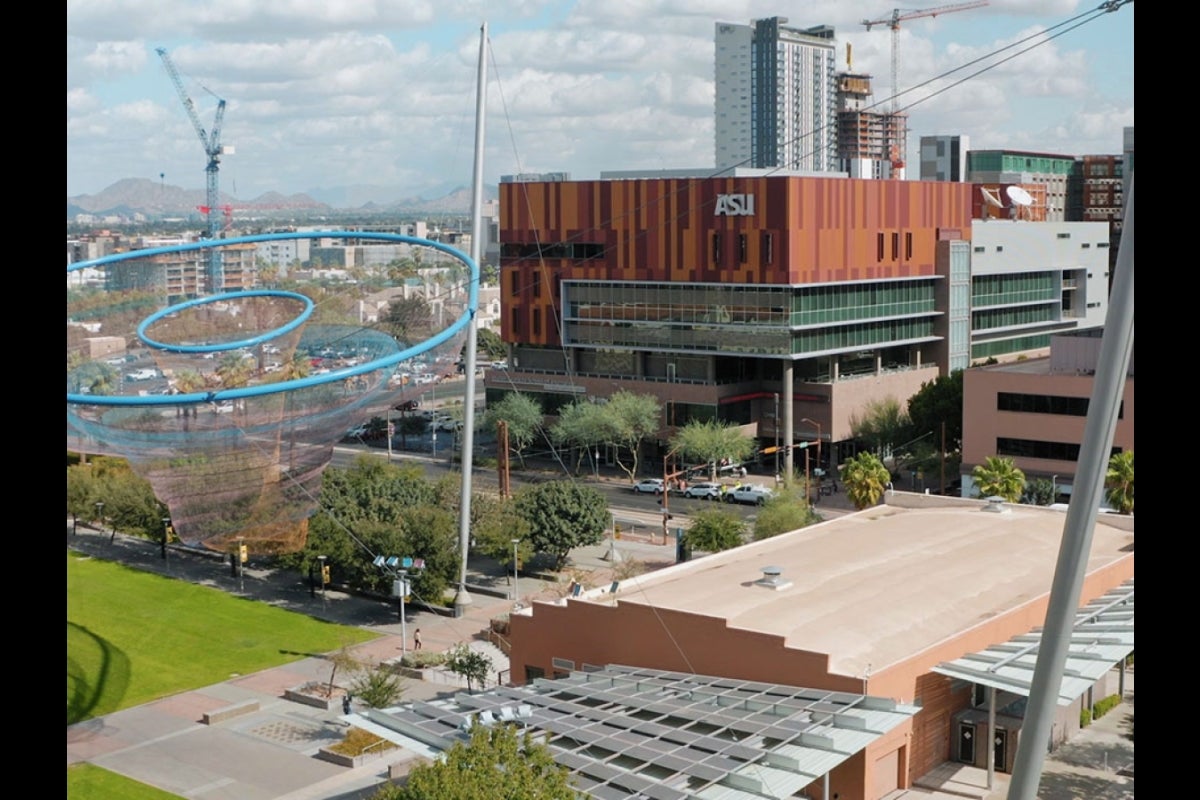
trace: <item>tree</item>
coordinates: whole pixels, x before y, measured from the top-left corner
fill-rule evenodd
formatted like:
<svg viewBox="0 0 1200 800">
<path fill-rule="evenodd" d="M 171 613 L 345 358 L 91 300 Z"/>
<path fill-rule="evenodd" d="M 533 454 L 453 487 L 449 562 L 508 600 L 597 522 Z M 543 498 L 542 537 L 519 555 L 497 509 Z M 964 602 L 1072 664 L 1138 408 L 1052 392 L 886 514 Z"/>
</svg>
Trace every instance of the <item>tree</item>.
<svg viewBox="0 0 1200 800">
<path fill-rule="evenodd" d="M 474 686 L 482 688 L 486 685 L 492 666 L 491 660 L 487 655 L 472 649 L 467 644 L 460 644 L 451 650 L 447 657 L 445 664 L 446 669 L 466 679 L 468 691 L 472 691 Z"/>
<path fill-rule="evenodd" d="M 495 359 L 504 358 L 507 354 L 507 346 L 496 332 L 486 328 L 479 328 L 477 331 L 477 352 L 482 352 L 490 358 Z"/>
<path fill-rule="evenodd" d="M 753 438 L 744 434 L 738 426 L 711 420 L 707 421 L 693 420 L 678 430 L 670 441 L 671 450 L 677 453 L 683 458 L 707 463 L 711 465 L 712 481 L 717 479 L 717 461 L 727 458 L 734 462 L 739 462 L 747 458 L 754 452 L 756 444 Z"/>
<path fill-rule="evenodd" d="M 1106 497 L 1110 506 L 1121 514 L 1132 514 L 1134 510 L 1134 454 L 1131 450 L 1116 453 L 1110 457 L 1105 481 Z"/>
<path fill-rule="evenodd" d="M 432 328 L 432 314 L 428 300 L 418 295 L 405 298 L 398 298 L 390 302 L 381 323 L 383 328 L 398 340 L 404 343 L 409 344 L 426 339 Z"/>
<path fill-rule="evenodd" d="M 609 521 L 608 505 L 605 496 L 595 489 L 577 484 L 571 481 L 553 481 L 524 488 L 514 498 L 515 508 L 529 525 L 530 542 L 536 552 L 547 553 L 555 558 L 555 570 L 561 570 L 565 565 L 570 551 L 576 547 L 600 544 Z"/>
<path fill-rule="evenodd" d="M 540 403 L 530 396 L 519 392 L 506 393 L 497 403 L 490 405 L 486 413 L 487 426 L 494 427 L 501 419 L 507 424 L 509 448 L 516 453 L 524 466 L 523 453 L 541 432 L 544 415 Z"/>
<path fill-rule="evenodd" d="M 405 684 L 404 678 L 382 665 L 376 665 L 375 667 L 361 670 L 350 685 L 350 691 L 354 697 L 372 708 L 380 709 L 395 705 L 403 695 Z"/>
<path fill-rule="evenodd" d="M 963 370 L 956 370 L 948 376 L 940 376 L 934 380 L 925 382 L 917 392 L 909 398 L 907 408 L 913 437 L 932 434 L 937 442 L 941 443 L 942 425 L 944 421 L 946 448 L 949 452 L 961 449 L 962 434 Z"/>
<path fill-rule="evenodd" d="M 758 541 L 805 527 L 822 519 L 811 509 L 806 501 L 803 488 L 797 487 L 788 492 L 778 492 L 763 505 L 756 516 L 753 532 L 753 538 Z"/>
<path fill-rule="evenodd" d="M 647 394 L 636 394 L 623 389 L 611 395 L 606 404 L 601 405 L 600 419 L 602 426 L 603 441 L 618 447 L 617 463 L 628 475 L 632 483 L 638 473 L 639 457 L 642 444 L 646 438 L 658 432 L 662 416 L 662 404 L 655 396 Z M 627 468 L 621 458 L 622 451 L 630 453 L 630 464 Z"/>
<path fill-rule="evenodd" d="M 1050 479 L 1038 478 L 1026 483 L 1021 500 L 1022 503 L 1043 506 L 1047 506 L 1054 502 L 1054 488 Z"/>
<path fill-rule="evenodd" d="M 890 479 L 890 474 L 878 457 L 866 450 L 844 462 L 842 466 L 842 482 L 847 496 L 857 509 L 861 510 L 878 503 Z"/>
<path fill-rule="evenodd" d="M 862 415 L 853 414 L 850 419 L 852 435 L 865 443 L 881 458 L 895 447 L 910 438 L 911 424 L 908 415 L 894 395 L 882 399 L 869 402 L 865 407 Z"/>
<path fill-rule="evenodd" d="M 568 446 L 578 448 L 579 454 L 575 464 L 575 472 L 578 473 L 581 462 L 591 448 L 604 440 L 606 428 L 602 406 L 585 399 L 581 399 L 560 408 L 557 421 L 549 431 L 550 439 L 557 447 Z"/>
<path fill-rule="evenodd" d="M 507 572 L 511 574 L 513 555 L 512 539 L 520 540 L 517 549 L 518 568 L 532 557 L 535 551 L 529 539 L 530 525 L 517 510 L 515 503 L 511 498 L 500 498 L 490 495 L 477 495 L 472 501 L 472 515 L 471 532 L 474 551 L 494 559 L 498 562 L 509 566 Z"/>
<path fill-rule="evenodd" d="M 333 697 L 334 682 L 338 671 L 346 673 L 354 672 L 362 668 L 362 664 L 351 652 L 348 645 L 344 644 L 340 649 L 328 656 L 331 668 L 331 672 L 328 681 L 326 692 L 327 697 Z"/>
<path fill-rule="evenodd" d="M 469 742 L 456 742 L 441 759 L 413 767 L 404 785 L 389 784 L 371 796 L 370 800 L 431 800 L 435 798 L 449 800 L 574 800 L 579 796 L 570 784 L 569 771 L 555 762 L 548 746 L 534 740 L 528 732 L 521 734 L 515 726 L 502 723 L 488 725 L 476 724 L 471 727 Z"/>
<path fill-rule="evenodd" d="M 745 531 L 745 524 L 739 516 L 725 509 L 705 509 L 693 515 L 691 524 L 684 535 L 686 545 L 689 549 L 713 553 L 734 548 L 742 544 Z"/>
<path fill-rule="evenodd" d="M 972 475 L 979 498 L 997 496 L 1014 503 L 1020 500 L 1026 481 L 1024 472 L 1016 467 L 1013 459 L 999 456 L 988 456 L 983 464 L 977 465 L 973 468 Z"/>
</svg>

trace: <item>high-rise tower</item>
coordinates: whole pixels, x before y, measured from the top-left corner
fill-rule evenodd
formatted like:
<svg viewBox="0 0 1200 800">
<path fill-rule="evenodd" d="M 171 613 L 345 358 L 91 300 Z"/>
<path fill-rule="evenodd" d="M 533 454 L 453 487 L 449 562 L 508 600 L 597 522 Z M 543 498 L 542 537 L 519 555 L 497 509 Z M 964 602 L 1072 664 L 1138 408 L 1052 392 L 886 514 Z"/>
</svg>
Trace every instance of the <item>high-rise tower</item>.
<svg viewBox="0 0 1200 800">
<path fill-rule="evenodd" d="M 836 45 L 832 26 L 819 26 L 803 30 L 785 27 L 786 17 L 755 20 L 751 26 L 717 22 L 715 38 L 715 149 L 717 169 L 738 166 L 826 172 L 837 170 L 836 129 Z"/>
</svg>

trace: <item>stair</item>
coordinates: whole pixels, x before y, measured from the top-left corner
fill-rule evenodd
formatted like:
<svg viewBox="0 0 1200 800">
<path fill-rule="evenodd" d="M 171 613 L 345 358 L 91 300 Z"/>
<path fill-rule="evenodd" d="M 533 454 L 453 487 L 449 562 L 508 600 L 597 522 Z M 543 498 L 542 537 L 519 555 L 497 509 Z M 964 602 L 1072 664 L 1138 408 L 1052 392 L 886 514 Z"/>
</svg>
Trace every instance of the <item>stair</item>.
<svg viewBox="0 0 1200 800">
<path fill-rule="evenodd" d="M 510 662 L 508 656 L 504 654 L 502 650 L 488 641 L 475 639 L 467 642 L 466 646 L 472 650 L 486 656 L 491 662 L 488 679 L 485 686 L 476 688 L 491 688 L 507 682 L 510 674 Z M 436 683 L 458 686 L 465 689 L 467 685 L 466 679 L 442 667 L 438 667 L 434 670 L 427 670 L 425 680 Z"/>
</svg>

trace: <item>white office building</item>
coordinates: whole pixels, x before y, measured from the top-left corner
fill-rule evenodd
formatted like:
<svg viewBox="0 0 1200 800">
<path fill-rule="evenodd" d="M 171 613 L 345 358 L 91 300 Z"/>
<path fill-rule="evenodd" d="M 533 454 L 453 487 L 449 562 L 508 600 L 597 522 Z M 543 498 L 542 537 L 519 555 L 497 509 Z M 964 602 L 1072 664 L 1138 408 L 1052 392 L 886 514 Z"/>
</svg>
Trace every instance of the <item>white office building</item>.
<svg viewBox="0 0 1200 800">
<path fill-rule="evenodd" d="M 836 126 L 836 44 L 832 26 L 819 26 L 803 30 L 785 27 L 786 17 L 754 20 L 751 26 L 717 22 L 715 37 L 715 152 L 717 169 L 737 167 L 776 168 L 822 172 L 837 172 Z"/>
</svg>

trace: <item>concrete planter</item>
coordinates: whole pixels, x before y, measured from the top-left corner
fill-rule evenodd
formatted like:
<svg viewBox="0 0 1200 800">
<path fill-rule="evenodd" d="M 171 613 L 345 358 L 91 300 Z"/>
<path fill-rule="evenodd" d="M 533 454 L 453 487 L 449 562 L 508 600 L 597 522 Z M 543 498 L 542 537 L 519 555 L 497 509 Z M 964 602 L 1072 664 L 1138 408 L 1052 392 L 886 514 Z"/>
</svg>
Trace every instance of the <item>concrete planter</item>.
<svg viewBox="0 0 1200 800">
<path fill-rule="evenodd" d="M 344 692 L 340 688 L 335 686 L 333 697 L 327 697 L 316 692 L 324 690 L 324 685 L 315 688 L 313 684 L 307 684 L 302 686 L 285 690 L 284 695 L 285 699 L 329 711 L 340 707 L 341 697 Z"/>
<path fill-rule="evenodd" d="M 391 750 L 380 750 L 376 752 L 367 753 L 354 756 L 349 756 L 334 752 L 326 748 L 320 748 L 315 756 L 320 759 L 341 766 L 352 768 L 356 768 L 381 759 Z"/>
</svg>

